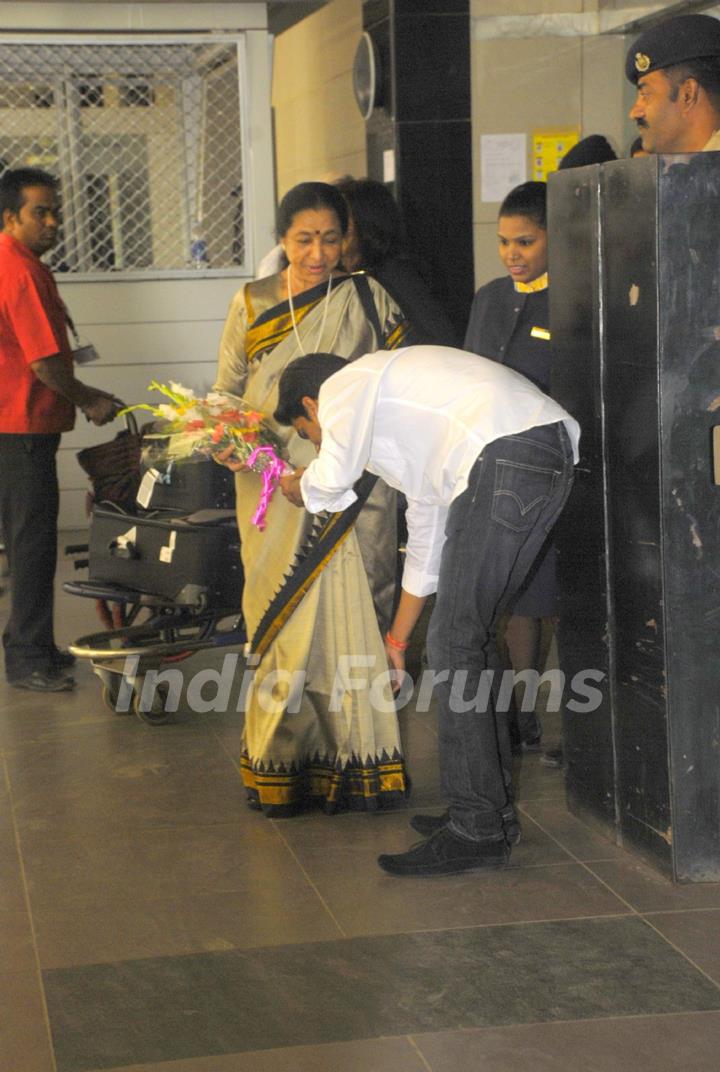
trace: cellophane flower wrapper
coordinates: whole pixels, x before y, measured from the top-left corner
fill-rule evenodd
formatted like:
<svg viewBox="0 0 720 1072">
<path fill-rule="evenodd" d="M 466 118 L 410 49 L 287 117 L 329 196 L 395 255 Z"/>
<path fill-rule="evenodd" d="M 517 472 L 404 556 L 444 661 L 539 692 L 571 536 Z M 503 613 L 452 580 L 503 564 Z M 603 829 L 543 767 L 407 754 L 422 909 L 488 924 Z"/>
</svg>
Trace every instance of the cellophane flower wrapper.
<svg viewBox="0 0 720 1072">
<path fill-rule="evenodd" d="M 148 389 L 161 393 L 169 401 L 155 405 L 141 403 L 124 408 L 118 415 L 143 409 L 165 423 L 162 429 L 145 437 L 166 442 L 157 460 L 181 461 L 197 455 L 209 456 L 223 452 L 229 447 L 233 448 L 232 459 L 247 464 L 254 451 L 255 455 L 248 468 L 261 473 L 282 457 L 282 443 L 265 421 L 262 413 L 251 408 L 241 398 L 219 392 L 212 392 L 201 398 L 196 396 L 192 390 L 171 381 L 168 386 L 153 380 Z M 272 451 L 255 452 L 258 447 L 272 447 Z"/>
</svg>

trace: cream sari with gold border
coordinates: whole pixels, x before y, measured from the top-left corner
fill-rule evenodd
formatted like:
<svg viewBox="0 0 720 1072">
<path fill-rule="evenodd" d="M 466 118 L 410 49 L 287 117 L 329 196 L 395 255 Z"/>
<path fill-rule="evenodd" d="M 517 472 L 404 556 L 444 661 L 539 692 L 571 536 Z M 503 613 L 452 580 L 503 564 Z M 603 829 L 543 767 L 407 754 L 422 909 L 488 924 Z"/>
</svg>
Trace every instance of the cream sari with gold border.
<svg viewBox="0 0 720 1072">
<path fill-rule="evenodd" d="M 241 765 L 248 796 L 271 815 L 290 814 L 309 799 L 317 799 L 330 811 L 346 806 L 372 809 L 400 799 L 407 789 L 396 714 L 385 689 L 382 697 L 370 690 L 373 680 L 388 668 L 378 619 L 387 627 L 394 593 L 396 561 L 396 511 L 394 493 L 379 481 L 353 527 L 324 567 L 260 661 L 246 705 Z M 217 389 L 238 395 L 269 417 L 294 466 L 309 464 L 315 449 L 292 430 L 272 422 L 279 376 L 290 361 L 301 355 L 279 275 L 246 285 L 231 302 L 220 346 Z M 235 482 L 245 581 L 243 608 L 249 638 L 312 531 L 315 519 L 277 494 L 271 500 L 263 533 L 250 521 L 260 494 L 259 474 L 239 473 Z M 316 287 L 294 299 L 296 325 L 305 351 L 332 352 L 351 359 L 384 347 L 403 344 L 407 327 L 399 308 L 377 282 L 368 279 L 384 336 L 380 340 L 366 316 L 353 280 L 335 280 L 325 308 L 327 286 Z"/>
</svg>

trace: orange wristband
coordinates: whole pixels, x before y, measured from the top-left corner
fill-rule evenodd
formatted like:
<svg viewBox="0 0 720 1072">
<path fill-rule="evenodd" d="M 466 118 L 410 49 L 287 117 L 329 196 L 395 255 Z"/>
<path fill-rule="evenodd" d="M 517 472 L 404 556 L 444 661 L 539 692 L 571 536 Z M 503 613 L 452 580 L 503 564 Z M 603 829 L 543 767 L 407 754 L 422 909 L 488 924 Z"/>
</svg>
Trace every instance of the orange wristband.
<svg viewBox="0 0 720 1072">
<path fill-rule="evenodd" d="M 392 648 L 398 651 L 405 651 L 409 646 L 409 642 L 399 641 L 392 637 L 391 633 L 387 631 L 385 638 L 386 643 Z"/>
</svg>

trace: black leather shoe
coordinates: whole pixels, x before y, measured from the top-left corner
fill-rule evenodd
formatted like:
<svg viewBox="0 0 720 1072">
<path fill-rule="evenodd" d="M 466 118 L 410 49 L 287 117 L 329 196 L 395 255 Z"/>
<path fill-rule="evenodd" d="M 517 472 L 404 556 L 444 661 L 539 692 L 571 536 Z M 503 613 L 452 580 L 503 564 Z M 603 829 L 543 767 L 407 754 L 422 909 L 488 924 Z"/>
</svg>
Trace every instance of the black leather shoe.
<svg viewBox="0 0 720 1072">
<path fill-rule="evenodd" d="M 75 688 L 76 683 L 73 677 L 57 672 L 36 670 L 21 678 L 13 679 L 8 682 L 12 687 L 39 692 L 59 692 L 70 691 Z"/>
<path fill-rule="evenodd" d="M 410 821 L 410 826 L 423 837 L 429 837 L 446 825 L 449 819 L 449 813 L 446 811 L 438 816 L 419 814 L 412 817 Z M 521 839 L 521 828 L 514 809 L 510 808 L 509 810 L 504 810 L 501 814 L 503 822 L 503 830 L 508 846 L 517 845 Z"/>
<path fill-rule="evenodd" d="M 53 666 L 61 670 L 66 670 L 75 666 L 76 662 L 76 657 L 69 652 L 60 649 L 56 649 L 52 656 L 52 662 Z"/>
<path fill-rule="evenodd" d="M 391 855 L 384 854 L 378 857 L 379 866 L 388 873 L 401 876 L 414 876 L 418 877 L 448 875 L 476 869 L 496 869 L 506 866 L 509 854 L 505 840 L 475 842 L 455 835 L 448 827 L 443 827 L 425 841 L 420 842 L 406 853 Z"/>
</svg>

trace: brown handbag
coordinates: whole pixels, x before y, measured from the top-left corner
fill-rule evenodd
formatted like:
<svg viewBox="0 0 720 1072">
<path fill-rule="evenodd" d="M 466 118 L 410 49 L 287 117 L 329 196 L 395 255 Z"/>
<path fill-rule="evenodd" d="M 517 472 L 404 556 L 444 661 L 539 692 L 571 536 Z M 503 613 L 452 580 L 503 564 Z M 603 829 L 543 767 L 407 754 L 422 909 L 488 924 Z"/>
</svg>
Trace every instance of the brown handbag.
<svg viewBox="0 0 720 1072">
<path fill-rule="evenodd" d="M 136 496 L 141 482 L 141 469 L 140 465 L 142 437 L 133 414 L 125 414 L 126 428 L 118 433 L 113 440 L 86 448 L 77 453 L 77 460 L 92 482 L 92 491 L 88 496 L 88 514 L 94 503 L 106 502 L 114 504 L 130 512 L 134 512 Z"/>
</svg>

